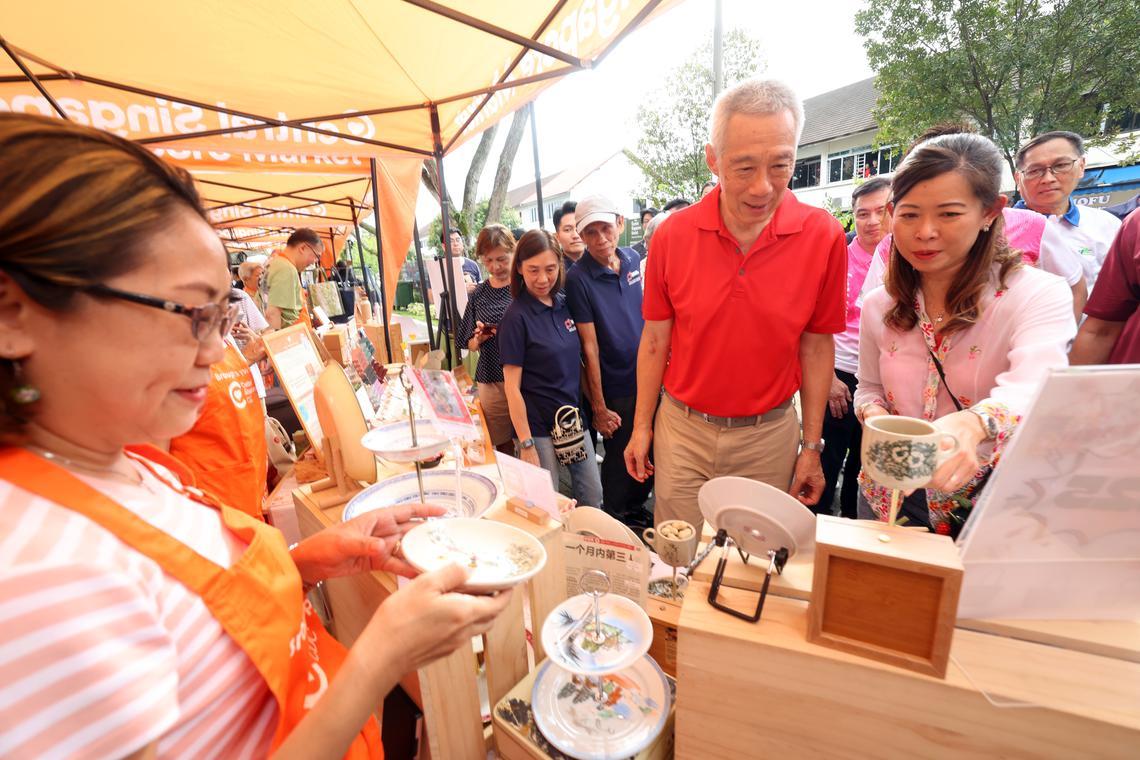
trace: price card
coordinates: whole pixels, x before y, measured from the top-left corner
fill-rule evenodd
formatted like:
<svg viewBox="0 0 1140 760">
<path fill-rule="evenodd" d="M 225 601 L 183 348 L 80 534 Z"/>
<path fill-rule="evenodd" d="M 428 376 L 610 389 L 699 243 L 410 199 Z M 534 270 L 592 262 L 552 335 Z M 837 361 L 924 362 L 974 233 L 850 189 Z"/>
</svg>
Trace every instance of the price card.
<svg viewBox="0 0 1140 760">
<path fill-rule="evenodd" d="M 501 480 L 508 498 L 518 498 L 529 506 L 539 507 L 556 522 L 561 521 L 555 492 L 551 480 L 550 473 L 546 470 L 500 452 L 496 454 Z"/>
</svg>

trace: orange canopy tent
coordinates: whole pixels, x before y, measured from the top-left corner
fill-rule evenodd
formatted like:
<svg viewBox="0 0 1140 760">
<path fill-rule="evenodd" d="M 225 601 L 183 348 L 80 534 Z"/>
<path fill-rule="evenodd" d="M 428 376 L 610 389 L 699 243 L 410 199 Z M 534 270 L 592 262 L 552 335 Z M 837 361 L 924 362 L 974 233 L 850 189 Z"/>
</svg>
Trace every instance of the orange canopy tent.
<svg viewBox="0 0 1140 760">
<path fill-rule="evenodd" d="M 377 192 L 386 270 L 399 266 L 408 248 L 418 176 L 390 166 L 390 159 L 442 157 L 479 131 L 528 102 L 557 77 L 596 65 L 631 29 L 680 0 L 407 0 L 170 0 L 106 0 L 97 4 L 75 0 L 59 4 L 11 3 L 0 22 L 0 109 L 57 115 L 107 129 L 155 147 L 173 159 L 229 171 L 258 164 L 288 165 L 294 173 L 330 174 L 379 159 L 388 169 L 378 171 Z M 402 224 L 391 217 L 410 198 Z M 390 170 L 392 183 L 381 182 L 378 175 Z M 407 234 L 389 237 L 390 225 Z"/>
</svg>

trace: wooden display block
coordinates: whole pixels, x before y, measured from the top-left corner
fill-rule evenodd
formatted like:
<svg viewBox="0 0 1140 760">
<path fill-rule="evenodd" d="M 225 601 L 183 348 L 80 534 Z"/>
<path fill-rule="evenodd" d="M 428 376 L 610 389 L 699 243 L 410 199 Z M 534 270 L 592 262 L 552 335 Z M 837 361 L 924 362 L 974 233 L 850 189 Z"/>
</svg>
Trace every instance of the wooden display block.
<svg viewBox="0 0 1140 760">
<path fill-rule="evenodd" d="M 400 345 L 403 339 L 401 326 L 397 323 L 392 323 L 387 330 L 391 341 L 393 357 L 388 354 L 384 338 L 384 325 L 370 320 L 363 327 L 366 336 L 373 345 L 378 361 L 382 364 L 390 364 L 403 361 Z"/>
<path fill-rule="evenodd" d="M 681 611 L 681 601 L 650 595 L 645 608 L 651 620 L 653 635 L 649 653 L 667 675 L 676 678 L 677 656 L 678 624 Z"/>
<path fill-rule="evenodd" d="M 500 760 L 549 760 L 566 756 L 548 744 L 535 725 L 531 708 L 531 695 L 537 670 L 525 677 L 500 700 L 496 703 L 491 715 L 495 747 Z M 631 760 L 672 760 L 674 753 L 674 725 L 676 701 L 675 696 L 676 684 L 670 676 L 670 686 L 674 691 L 674 702 L 662 731 L 654 742 L 641 752 L 631 758 Z"/>
<path fill-rule="evenodd" d="M 821 516 L 817 521 L 815 562 L 808 634 L 809 641 L 937 677 L 945 677 L 954 628 L 963 569 L 956 547 L 949 537 L 868 522 Z"/>
<path fill-rule="evenodd" d="M 347 326 L 338 324 L 334 326 L 322 335 L 322 341 L 331 358 L 343 367 L 347 366 L 351 359 L 351 342 Z"/>
</svg>

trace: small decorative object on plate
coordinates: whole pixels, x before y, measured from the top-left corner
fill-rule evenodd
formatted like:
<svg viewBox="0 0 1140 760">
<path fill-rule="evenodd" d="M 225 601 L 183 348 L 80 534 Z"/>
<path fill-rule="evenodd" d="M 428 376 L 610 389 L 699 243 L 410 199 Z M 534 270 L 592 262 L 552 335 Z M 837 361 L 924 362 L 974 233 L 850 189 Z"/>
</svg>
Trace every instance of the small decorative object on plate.
<svg viewBox="0 0 1140 760">
<path fill-rule="evenodd" d="M 535 722 L 545 738 L 563 753 L 582 760 L 620 760 L 634 756 L 652 743 L 664 728 L 672 702 L 670 685 L 665 675 L 650 656 L 639 656 L 629 667 L 591 679 L 561 669 L 548 661 L 542 665 L 535 680 L 531 699 Z"/>
<path fill-rule="evenodd" d="M 456 514 L 456 477 L 454 469 L 423 471 L 425 501 L 450 508 L 449 517 L 476 517 L 483 514 L 494 502 L 498 495 L 498 487 L 487 477 L 468 471 L 462 471 L 460 479 L 462 486 L 462 514 Z M 388 478 L 366 489 L 349 501 L 343 513 L 345 522 L 364 512 L 398 504 L 420 502 L 416 472 L 410 472 Z"/>
<path fill-rule="evenodd" d="M 380 425 L 365 434 L 360 443 L 379 458 L 394 462 L 403 463 L 421 462 L 433 459 L 446 450 L 450 444 L 448 437 L 436 428 L 430 419 L 424 418 L 416 420 L 417 445 L 413 445 L 410 425 L 407 420 Z"/>
<path fill-rule="evenodd" d="M 470 575 L 462 590 L 471 593 L 489 593 L 512 587 L 537 574 L 545 565 L 546 553 L 542 543 L 526 532 L 512 526 L 492 520 L 457 518 L 441 520 L 429 520 L 413 528 L 403 537 L 401 545 L 404 558 L 420 571 L 429 572 L 451 564 L 459 564 L 470 569 Z"/>
<path fill-rule="evenodd" d="M 600 627 L 594 624 L 594 594 L 586 593 L 572 597 L 556 607 L 546 619 L 542 629 L 543 646 L 550 660 L 560 667 L 577 674 L 595 676 L 628 667 L 647 652 L 652 641 L 652 625 L 646 612 L 635 602 L 625 597 L 614 594 L 606 594 L 600 598 Z"/>
</svg>

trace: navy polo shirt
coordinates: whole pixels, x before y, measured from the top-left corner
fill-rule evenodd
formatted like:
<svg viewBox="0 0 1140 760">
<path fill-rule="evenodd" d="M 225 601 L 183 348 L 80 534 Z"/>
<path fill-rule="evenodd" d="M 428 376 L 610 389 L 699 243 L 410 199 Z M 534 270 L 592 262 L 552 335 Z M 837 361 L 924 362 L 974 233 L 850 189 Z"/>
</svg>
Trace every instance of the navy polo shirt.
<svg viewBox="0 0 1140 760">
<path fill-rule="evenodd" d="M 607 399 L 633 397 L 637 394 L 636 365 L 638 349 L 644 323 L 642 312 L 642 288 L 639 256 L 632 248 L 617 248 L 617 255 L 620 260 L 620 273 L 600 264 L 587 252 L 566 276 L 567 299 L 571 315 L 577 323 L 594 323 L 597 338 L 603 391 Z"/>
<path fill-rule="evenodd" d="M 581 355 L 580 341 L 563 293 L 554 295 L 553 307 L 548 307 L 524 291 L 507 309 L 499 325 L 497 334 L 501 364 L 522 367 L 521 389 L 532 437 L 550 437 L 556 411 L 564 405 L 578 406 L 580 385 Z"/>
</svg>

